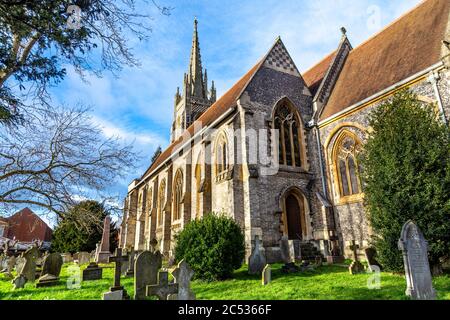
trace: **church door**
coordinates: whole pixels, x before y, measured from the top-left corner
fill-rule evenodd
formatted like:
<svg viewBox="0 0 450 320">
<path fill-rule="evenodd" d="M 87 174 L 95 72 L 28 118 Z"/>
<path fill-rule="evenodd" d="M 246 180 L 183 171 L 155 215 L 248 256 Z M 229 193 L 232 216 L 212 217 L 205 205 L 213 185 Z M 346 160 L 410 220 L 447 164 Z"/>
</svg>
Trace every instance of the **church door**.
<svg viewBox="0 0 450 320">
<path fill-rule="evenodd" d="M 292 195 L 287 196 L 285 202 L 286 213 L 287 223 L 288 239 L 293 240 L 298 239 L 302 239 L 302 232 L 301 219 L 303 203 L 299 203 L 297 197 L 291 194 Z"/>
</svg>

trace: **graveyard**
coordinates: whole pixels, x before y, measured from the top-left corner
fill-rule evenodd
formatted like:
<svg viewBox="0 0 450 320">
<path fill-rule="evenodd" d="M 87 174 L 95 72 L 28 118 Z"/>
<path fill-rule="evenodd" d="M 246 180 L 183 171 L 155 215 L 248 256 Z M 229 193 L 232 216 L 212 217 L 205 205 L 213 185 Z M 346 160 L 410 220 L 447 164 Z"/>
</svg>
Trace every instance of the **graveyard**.
<svg viewBox="0 0 450 320">
<path fill-rule="evenodd" d="M 404 300 L 409 298 L 404 295 L 405 287 L 405 276 L 382 272 L 380 282 L 380 289 L 368 289 L 367 282 L 372 274 L 366 273 L 354 275 L 349 274 L 348 265 L 336 266 L 321 266 L 316 269 L 300 273 L 284 274 L 281 271 L 282 264 L 272 264 L 272 282 L 265 286 L 261 285 L 261 276 L 248 274 L 246 265 L 235 271 L 232 279 L 209 283 L 196 280 L 192 281 L 191 286 L 198 300 L 226 300 L 230 299 L 269 300 L 354 300 Z M 62 266 L 59 285 L 50 287 L 36 288 L 34 284 L 28 282 L 24 288 L 14 290 L 10 280 L 6 279 L 5 274 L 0 274 L 0 300 L 101 300 L 103 293 L 107 291 L 114 281 L 114 264 L 100 264 L 103 269 L 103 279 L 91 281 L 82 281 L 79 288 L 68 288 L 67 281 L 70 277 L 70 269 L 78 266 L 73 263 L 66 263 Z M 433 285 L 437 293 L 437 300 L 450 300 L 450 274 L 433 278 Z M 121 283 L 125 288 L 130 296 L 134 297 L 134 277 L 121 276 Z M 81 270 L 86 268 L 87 264 L 81 266 Z"/>
</svg>

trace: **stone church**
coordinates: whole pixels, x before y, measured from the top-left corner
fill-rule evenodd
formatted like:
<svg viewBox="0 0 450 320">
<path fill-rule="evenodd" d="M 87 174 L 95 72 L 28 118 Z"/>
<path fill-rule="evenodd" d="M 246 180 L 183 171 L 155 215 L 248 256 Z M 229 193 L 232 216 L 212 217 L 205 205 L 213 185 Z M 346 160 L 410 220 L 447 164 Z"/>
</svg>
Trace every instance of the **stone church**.
<svg viewBox="0 0 450 320">
<path fill-rule="evenodd" d="M 278 38 L 266 54 L 225 93 L 217 100 L 214 81 L 209 89 L 206 69 L 202 66 L 197 25 L 195 20 L 189 67 L 184 77 L 182 89 L 175 93 L 173 123 L 171 129 L 171 143 L 140 177 L 130 183 L 125 201 L 119 242 L 124 248 L 140 250 L 149 248 L 151 240 L 156 239 L 163 253 L 170 256 L 174 248 L 174 236 L 189 222 L 212 212 L 232 217 L 244 231 L 248 257 L 255 235 L 261 239 L 269 262 L 280 261 L 279 240 L 284 236 L 315 247 L 330 261 L 337 261 L 350 254 L 349 245 L 353 240 L 362 247 L 367 247 L 371 232 L 363 206 L 363 190 L 358 173 L 361 169 L 356 156 L 363 146 L 368 130 L 368 114 L 383 101 L 402 88 L 411 88 L 423 101 L 435 103 L 442 121 L 448 124 L 450 112 L 450 0 L 426 0 L 357 47 L 352 46 L 343 27 L 341 39 L 336 39 L 336 49 L 307 71 L 300 73 L 282 40 Z"/>
</svg>

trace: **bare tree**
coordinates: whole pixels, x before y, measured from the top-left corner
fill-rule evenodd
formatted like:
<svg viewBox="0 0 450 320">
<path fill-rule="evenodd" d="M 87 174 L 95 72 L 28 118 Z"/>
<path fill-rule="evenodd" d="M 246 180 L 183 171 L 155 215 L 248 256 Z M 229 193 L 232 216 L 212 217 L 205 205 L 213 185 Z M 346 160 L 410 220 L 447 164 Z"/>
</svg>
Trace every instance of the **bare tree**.
<svg viewBox="0 0 450 320">
<path fill-rule="evenodd" d="M 93 124 L 85 108 L 68 108 L 47 106 L 44 108 L 34 109 L 32 113 L 27 114 L 27 121 L 15 130 L 8 130 L 0 131 L 0 203 L 7 205 L 27 204 L 39 206 L 57 214 L 59 218 L 63 218 L 68 209 L 82 199 L 97 197 L 101 196 L 103 190 L 112 185 L 134 168 L 134 162 L 137 158 L 129 145 L 123 146 L 117 138 L 109 138 L 104 136 L 100 127 Z"/>
</svg>

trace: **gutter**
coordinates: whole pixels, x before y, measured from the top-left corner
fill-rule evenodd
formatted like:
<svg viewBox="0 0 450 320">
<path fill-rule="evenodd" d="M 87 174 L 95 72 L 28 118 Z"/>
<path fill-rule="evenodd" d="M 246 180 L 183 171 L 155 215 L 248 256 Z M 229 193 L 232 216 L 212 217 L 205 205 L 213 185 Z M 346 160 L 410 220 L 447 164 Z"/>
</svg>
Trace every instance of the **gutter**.
<svg viewBox="0 0 450 320">
<path fill-rule="evenodd" d="M 340 111 L 325 119 L 318 122 L 317 125 L 321 127 L 327 124 L 333 120 L 343 115 L 348 112 L 361 106 L 392 91 L 401 87 L 415 79 L 425 75 L 430 72 L 444 65 L 443 60 L 409 77 L 375 94 Z"/>
</svg>

